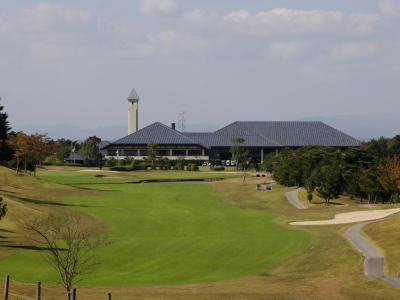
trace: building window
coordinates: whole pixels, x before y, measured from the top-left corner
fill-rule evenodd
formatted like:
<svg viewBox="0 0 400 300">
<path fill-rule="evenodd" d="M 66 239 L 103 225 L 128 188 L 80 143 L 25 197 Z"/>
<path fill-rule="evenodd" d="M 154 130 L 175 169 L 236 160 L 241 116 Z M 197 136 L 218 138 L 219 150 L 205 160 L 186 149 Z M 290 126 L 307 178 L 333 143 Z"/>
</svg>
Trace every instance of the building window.
<svg viewBox="0 0 400 300">
<path fill-rule="evenodd" d="M 202 154 L 202 150 L 189 150 L 189 156 L 201 156 Z"/>
<path fill-rule="evenodd" d="M 137 150 L 125 150 L 124 153 L 125 156 L 137 156 Z"/>
<path fill-rule="evenodd" d="M 147 154 L 147 149 L 140 149 L 140 156 L 147 156 L 148 152 Z"/>
<path fill-rule="evenodd" d="M 169 156 L 169 150 L 158 150 L 157 153 L 158 156 Z"/>
<path fill-rule="evenodd" d="M 116 150 L 107 150 L 107 155 L 110 156 L 116 156 Z"/>
<path fill-rule="evenodd" d="M 186 156 L 186 150 L 173 150 L 172 153 L 173 156 Z"/>
</svg>

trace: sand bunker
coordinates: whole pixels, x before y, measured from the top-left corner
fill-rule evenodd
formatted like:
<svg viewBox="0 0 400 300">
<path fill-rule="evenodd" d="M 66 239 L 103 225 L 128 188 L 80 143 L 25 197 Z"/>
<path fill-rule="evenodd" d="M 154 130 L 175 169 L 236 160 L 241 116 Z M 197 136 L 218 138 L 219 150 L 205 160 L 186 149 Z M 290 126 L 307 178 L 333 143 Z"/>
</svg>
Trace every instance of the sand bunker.
<svg viewBox="0 0 400 300">
<path fill-rule="evenodd" d="M 392 214 L 400 212 L 400 208 L 393 209 L 376 210 L 360 211 L 351 212 L 336 214 L 334 219 L 327 220 L 313 221 L 291 222 L 290 225 L 299 226 L 303 226 L 303 225 L 307 226 L 328 225 L 332 225 L 352 223 L 367 221 L 380 219 L 388 216 Z"/>
</svg>

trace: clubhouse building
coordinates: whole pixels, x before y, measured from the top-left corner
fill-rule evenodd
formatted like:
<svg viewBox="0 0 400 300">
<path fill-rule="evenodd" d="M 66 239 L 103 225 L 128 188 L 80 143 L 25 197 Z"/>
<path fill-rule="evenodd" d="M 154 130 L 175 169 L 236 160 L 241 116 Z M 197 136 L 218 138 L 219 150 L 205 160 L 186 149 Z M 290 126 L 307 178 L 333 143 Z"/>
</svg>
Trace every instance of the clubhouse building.
<svg viewBox="0 0 400 300">
<path fill-rule="evenodd" d="M 245 141 L 240 145 L 247 148 L 254 161 L 261 162 L 268 153 L 277 153 L 283 149 L 297 149 L 304 146 L 328 146 L 343 150 L 349 147 L 360 147 L 360 141 L 322 122 L 314 121 L 236 121 L 214 132 L 181 132 L 175 129 L 175 122 L 168 126 L 158 122 L 138 130 L 138 104 L 139 98 L 134 88 L 128 98 L 128 114 L 129 122 L 128 135 L 105 146 L 102 149 L 108 159 L 114 158 L 121 159 L 128 157 L 140 160 L 147 156 L 147 145 L 152 142 L 157 144 L 156 151 L 158 156 L 173 160 L 177 159 L 206 160 L 212 159 L 231 160 L 230 148 L 233 144 L 232 139 L 241 138 Z"/>
</svg>

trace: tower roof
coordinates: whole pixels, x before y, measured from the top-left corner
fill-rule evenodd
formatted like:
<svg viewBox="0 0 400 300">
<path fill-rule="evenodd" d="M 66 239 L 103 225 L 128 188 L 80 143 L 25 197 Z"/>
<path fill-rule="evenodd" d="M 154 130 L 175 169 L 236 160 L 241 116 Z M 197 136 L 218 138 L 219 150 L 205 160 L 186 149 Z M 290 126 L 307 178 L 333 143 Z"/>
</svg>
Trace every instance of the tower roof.
<svg viewBox="0 0 400 300">
<path fill-rule="evenodd" d="M 133 88 L 130 93 L 128 97 L 128 101 L 138 101 L 139 99 L 139 97 L 135 89 Z"/>
</svg>

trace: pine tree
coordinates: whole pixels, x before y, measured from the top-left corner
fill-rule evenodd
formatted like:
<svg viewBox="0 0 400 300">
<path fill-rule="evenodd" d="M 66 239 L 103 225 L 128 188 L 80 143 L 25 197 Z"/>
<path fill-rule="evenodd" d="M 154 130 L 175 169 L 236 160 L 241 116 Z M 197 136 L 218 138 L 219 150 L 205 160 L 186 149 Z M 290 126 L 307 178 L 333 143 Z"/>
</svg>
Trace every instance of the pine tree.
<svg viewBox="0 0 400 300">
<path fill-rule="evenodd" d="M 249 166 L 251 158 L 248 151 L 247 151 L 242 147 L 240 146 L 246 141 L 242 138 L 233 138 L 232 141 L 233 145 L 230 149 L 230 151 L 232 155 L 232 160 L 236 160 L 236 165 L 238 170 L 242 171 L 243 184 L 247 183 L 246 182 L 246 171 Z"/>
<path fill-rule="evenodd" d="M 0 220 L 6 215 L 7 209 L 7 204 L 3 204 L 3 199 L 4 198 L 0 197 Z"/>
<path fill-rule="evenodd" d="M 8 115 L 5 111 L 4 113 L 4 108 L 0 103 L 0 163 L 10 160 L 12 156 L 12 152 L 11 150 L 8 146 L 6 142 L 7 138 L 7 136 L 11 128 L 9 126 Z M 0 96 L 0 100 L 1 102 L 1 98 Z"/>
</svg>

